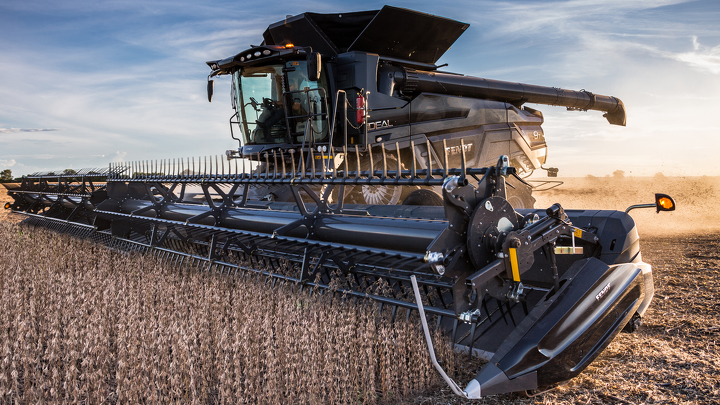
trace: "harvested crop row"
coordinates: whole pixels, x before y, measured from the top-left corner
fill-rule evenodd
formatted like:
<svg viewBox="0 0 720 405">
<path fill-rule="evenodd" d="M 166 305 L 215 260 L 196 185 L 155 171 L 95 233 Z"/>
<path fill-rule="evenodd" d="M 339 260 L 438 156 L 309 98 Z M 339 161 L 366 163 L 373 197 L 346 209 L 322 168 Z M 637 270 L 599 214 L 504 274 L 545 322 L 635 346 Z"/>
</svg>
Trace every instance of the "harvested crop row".
<svg viewBox="0 0 720 405">
<path fill-rule="evenodd" d="M 289 285 L 272 287 L 253 277 L 238 279 L 165 266 L 150 256 L 119 252 L 79 240 L 0 221 L 0 403 L 80 403 L 373 403 L 395 399 L 425 389 L 438 381 L 416 321 L 378 322 L 372 307 L 353 306 L 327 293 L 321 297 L 292 292 Z M 451 368 L 453 357 L 446 342 L 437 341 L 438 356 Z"/>
</svg>

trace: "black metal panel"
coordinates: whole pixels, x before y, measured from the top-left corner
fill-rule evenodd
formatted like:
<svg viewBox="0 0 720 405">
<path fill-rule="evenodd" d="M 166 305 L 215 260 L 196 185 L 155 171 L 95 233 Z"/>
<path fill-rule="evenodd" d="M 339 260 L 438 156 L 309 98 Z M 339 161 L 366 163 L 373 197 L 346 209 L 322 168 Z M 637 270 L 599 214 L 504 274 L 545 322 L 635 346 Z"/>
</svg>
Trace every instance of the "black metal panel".
<svg viewBox="0 0 720 405">
<path fill-rule="evenodd" d="M 338 53 L 338 49 L 333 43 L 306 14 L 301 14 L 296 16 L 288 18 L 280 22 L 270 25 L 263 35 L 265 45 L 286 45 L 291 44 L 299 46 L 310 46 L 315 51 L 328 55 L 334 55 Z"/>
<path fill-rule="evenodd" d="M 300 46 L 311 46 L 313 50 L 329 55 L 334 55 L 354 50 L 378 54 L 387 57 L 432 64 L 440 58 L 469 26 L 469 24 L 416 11 L 388 6 L 384 6 L 381 10 L 336 14 L 304 13 L 270 25 L 263 35 L 265 45 L 284 45 L 291 43 Z"/>
<path fill-rule="evenodd" d="M 385 6 L 380 11 L 348 49 L 349 51 L 356 50 L 368 52 L 390 57 L 427 63 L 435 63 L 450 47 L 470 25 L 449 19 L 411 10 L 389 6 Z"/>
<path fill-rule="evenodd" d="M 509 380 L 538 370 L 538 383 L 542 385 L 570 379 L 582 371 L 614 337 L 634 313 L 644 296 L 643 279 L 639 268 L 631 264 L 626 264 L 610 267 L 596 259 L 586 259 L 576 263 L 564 277 L 564 284 L 558 292 L 536 306 L 529 315 L 505 341 L 491 361 L 504 371 Z"/>
</svg>

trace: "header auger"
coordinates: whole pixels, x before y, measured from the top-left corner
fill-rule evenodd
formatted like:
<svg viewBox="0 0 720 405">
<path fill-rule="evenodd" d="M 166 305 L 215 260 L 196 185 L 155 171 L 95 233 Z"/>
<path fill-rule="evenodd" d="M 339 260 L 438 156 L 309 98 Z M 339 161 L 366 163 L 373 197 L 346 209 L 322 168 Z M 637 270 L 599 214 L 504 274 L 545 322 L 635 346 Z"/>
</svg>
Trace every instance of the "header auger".
<svg viewBox="0 0 720 405">
<path fill-rule="evenodd" d="M 150 252 L 176 264 L 188 263 L 229 276 L 256 274 L 273 283 L 284 282 L 376 302 L 393 319 L 418 312 L 427 337 L 429 320 L 450 338 L 454 349 L 489 361 L 462 390 L 434 363 L 456 393 L 469 398 L 546 387 L 570 379 L 585 369 L 621 330 L 637 327 L 653 296 L 652 268 L 641 260 L 636 225 L 626 212 L 603 210 L 565 210 L 560 204 L 534 210 L 529 185 L 519 175 L 542 167 L 546 154 L 541 112 L 522 106 L 527 102 L 603 111 L 610 123 L 625 125 L 625 108 L 619 99 L 590 93 L 481 79 L 437 71 L 436 61 L 467 27 L 465 23 L 387 6 L 382 10 L 338 15 L 306 13 L 269 26 L 262 44 L 223 60 L 208 62 L 214 76 L 231 74 L 235 123 L 240 127 L 240 147 L 224 157 L 113 163 L 107 169 L 25 175 L 21 185 L 8 191 L 15 201 L 5 207 L 28 217 L 27 222 L 86 237 L 115 248 Z M 657 197 L 659 211 L 675 208 L 669 196 Z"/>
</svg>

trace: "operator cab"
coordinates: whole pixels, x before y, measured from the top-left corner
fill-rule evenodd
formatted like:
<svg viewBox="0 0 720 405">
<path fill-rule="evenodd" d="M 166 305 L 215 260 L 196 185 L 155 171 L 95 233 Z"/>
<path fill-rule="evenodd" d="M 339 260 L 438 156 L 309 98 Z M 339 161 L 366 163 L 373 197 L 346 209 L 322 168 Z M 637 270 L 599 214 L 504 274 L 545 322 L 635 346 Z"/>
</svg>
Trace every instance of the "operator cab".
<svg viewBox="0 0 720 405">
<path fill-rule="evenodd" d="M 252 158 L 262 152 L 271 149 L 293 149 L 300 145 L 304 149 L 329 144 L 330 133 L 328 122 L 328 96 L 330 89 L 326 71 L 320 68 L 320 57 L 318 53 L 307 52 L 302 49 L 289 50 L 284 47 L 275 47 L 266 51 L 263 47 L 257 47 L 225 60 L 207 63 L 213 68 L 212 76 L 226 74 L 232 75 L 232 105 L 236 113 L 231 120 L 231 133 L 234 124 L 238 125 L 241 133 L 240 138 L 236 138 L 240 144 L 239 153 L 241 157 Z M 260 54 L 254 58 L 247 57 Z"/>
</svg>

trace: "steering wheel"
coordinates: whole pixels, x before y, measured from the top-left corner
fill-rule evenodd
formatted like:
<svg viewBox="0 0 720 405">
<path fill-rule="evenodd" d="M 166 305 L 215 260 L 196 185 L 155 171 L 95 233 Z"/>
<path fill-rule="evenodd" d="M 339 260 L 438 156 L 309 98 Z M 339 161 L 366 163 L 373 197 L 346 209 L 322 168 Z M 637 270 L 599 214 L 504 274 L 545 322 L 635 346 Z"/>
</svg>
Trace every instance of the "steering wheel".
<svg viewBox="0 0 720 405">
<path fill-rule="evenodd" d="M 276 106 L 274 101 L 272 99 L 268 98 L 263 98 L 263 106 L 270 110 L 274 110 Z"/>
</svg>

